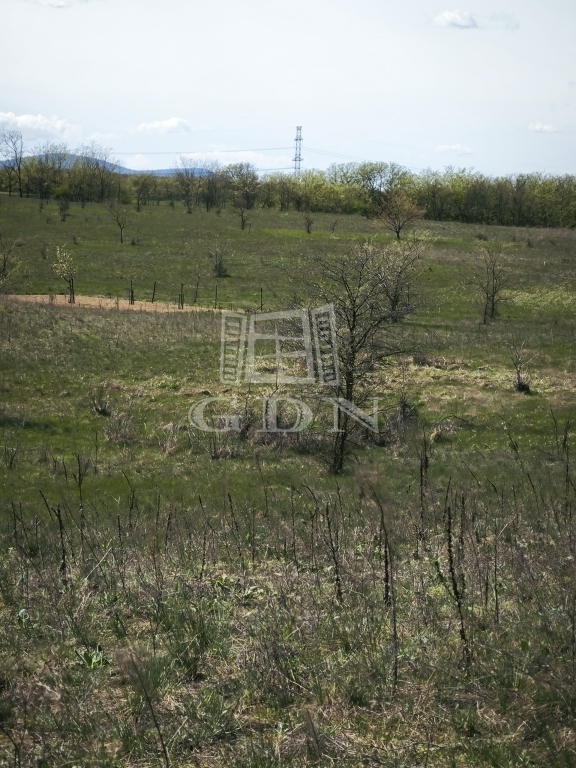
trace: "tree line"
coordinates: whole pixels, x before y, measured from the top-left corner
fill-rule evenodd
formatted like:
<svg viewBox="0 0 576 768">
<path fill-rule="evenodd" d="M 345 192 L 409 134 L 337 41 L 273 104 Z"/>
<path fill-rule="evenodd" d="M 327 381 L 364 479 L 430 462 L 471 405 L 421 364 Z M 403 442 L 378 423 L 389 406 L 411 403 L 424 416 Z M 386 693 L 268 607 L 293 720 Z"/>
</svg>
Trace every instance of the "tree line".
<svg viewBox="0 0 576 768">
<path fill-rule="evenodd" d="M 373 216 L 385 215 L 393 222 L 406 217 L 490 225 L 560 227 L 576 227 L 576 175 L 558 176 L 536 173 L 491 177 L 470 169 L 449 167 L 442 171 L 426 170 L 417 174 L 396 163 L 374 162 L 334 164 L 326 170 L 307 170 L 296 175 L 282 172 L 262 174 L 250 163 L 239 163 L 223 166 L 213 161 L 200 162 L 181 155 L 170 176 L 162 177 L 147 173 L 124 174 L 119 172 L 111 151 L 94 142 L 80 146 L 72 153 L 67 145 L 46 143 L 27 152 L 20 131 L 0 131 L 0 190 L 11 195 L 38 198 L 41 206 L 48 199 L 84 204 L 89 202 L 135 204 L 138 211 L 145 205 L 166 203 L 173 207 L 182 204 L 189 213 L 200 206 L 207 211 L 233 207 L 245 224 L 244 212 L 256 208 Z M 391 223 L 389 227 L 399 235 L 396 225 Z"/>
</svg>

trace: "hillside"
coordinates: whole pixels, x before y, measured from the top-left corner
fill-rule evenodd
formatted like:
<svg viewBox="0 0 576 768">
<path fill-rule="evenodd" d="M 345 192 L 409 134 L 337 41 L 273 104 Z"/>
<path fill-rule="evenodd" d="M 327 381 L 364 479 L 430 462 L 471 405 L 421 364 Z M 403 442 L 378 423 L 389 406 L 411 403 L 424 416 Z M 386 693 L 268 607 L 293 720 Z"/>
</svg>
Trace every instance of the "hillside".
<svg viewBox="0 0 576 768">
<path fill-rule="evenodd" d="M 394 236 L 364 216 L 314 213 L 311 227 L 298 211 L 250 210 L 250 228 L 231 207 L 209 212 L 164 204 L 129 207 L 124 242 L 105 204 L 72 204 L 63 222 L 56 202 L 0 197 L 0 227 L 4 254 L 13 242 L 5 293 L 58 296 L 47 304 L 0 297 L 0 655 L 0 755 L 14 765 L 151 766 L 575 766 L 576 544 L 572 424 L 576 415 L 576 231 L 569 229 L 533 229 L 419 221 L 415 232 L 423 248 L 409 281 L 404 314 L 380 327 L 394 354 L 380 355 L 358 382 L 359 405 L 371 415 L 371 397 L 379 398 L 378 434 L 356 425 L 346 446 L 344 471 L 332 473 L 333 410 L 321 385 L 227 383 L 220 380 L 221 309 L 244 317 L 321 304 L 322 288 L 330 284 L 329 267 L 352 267 L 368 237 L 375 247 L 397 254 Z M 271 397 L 299 399 L 313 410 L 315 421 L 302 432 L 267 431 L 262 402 Z M 483 323 L 484 300 L 473 279 L 486 253 L 498 253 L 505 280 L 497 315 Z M 190 408 L 212 397 L 211 426 L 222 427 L 222 413 L 239 414 L 241 430 L 204 432 L 189 420 Z M 67 281 L 56 274 L 57 245 L 72 256 L 77 306 L 65 303 Z M 519 352 L 528 392 L 515 389 L 514 351 Z M 279 420 L 294 417 L 287 400 Z M 136 306 L 126 304 L 131 283 Z"/>
</svg>

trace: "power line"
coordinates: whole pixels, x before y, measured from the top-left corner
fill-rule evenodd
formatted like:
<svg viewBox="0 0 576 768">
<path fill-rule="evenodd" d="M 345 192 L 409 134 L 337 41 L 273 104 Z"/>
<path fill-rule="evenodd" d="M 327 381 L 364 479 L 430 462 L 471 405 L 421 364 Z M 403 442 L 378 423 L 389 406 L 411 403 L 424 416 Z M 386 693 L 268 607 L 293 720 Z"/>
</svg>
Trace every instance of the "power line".
<svg viewBox="0 0 576 768">
<path fill-rule="evenodd" d="M 322 150 L 314 149 L 307 147 L 307 151 L 310 151 L 316 153 L 330 156 L 339 157 L 350 159 L 357 160 L 364 162 L 370 162 L 363 158 L 357 157 L 334 152 L 326 151 Z"/>
<path fill-rule="evenodd" d="M 148 155 L 205 155 L 221 153 L 253 152 L 280 151 L 293 149 L 289 146 L 283 147 L 263 148 L 216 150 L 175 151 L 123 152 L 117 152 L 116 154 L 121 156 Z M 260 169 L 255 169 L 259 172 L 282 170 L 294 170 L 295 174 L 300 173 L 302 158 L 301 151 L 302 143 L 301 126 L 298 126 L 295 141 L 295 155 L 293 159 L 294 164 L 293 168 L 287 167 L 282 168 Z M 363 162 L 372 162 L 364 158 L 358 157 L 336 152 L 307 147 L 307 151 L 324 156 L 341 158 Z M 405 166 L 408 169 L 414 171 L 423 171 L 427 169 Z"/>
<path fill-rule="evenodd" d="M 267 148 L 245 149 L 215 150 L 174 151 L 165 151 L 119 152 L 115 153 L 119 155 L 162 155 L 195 154 L 212 154 L 220 152 L 223 153 L 246 152 L 265 151 L 275 151 L 292 149 L 292 147 L 287 147 Z"/>
</svg>

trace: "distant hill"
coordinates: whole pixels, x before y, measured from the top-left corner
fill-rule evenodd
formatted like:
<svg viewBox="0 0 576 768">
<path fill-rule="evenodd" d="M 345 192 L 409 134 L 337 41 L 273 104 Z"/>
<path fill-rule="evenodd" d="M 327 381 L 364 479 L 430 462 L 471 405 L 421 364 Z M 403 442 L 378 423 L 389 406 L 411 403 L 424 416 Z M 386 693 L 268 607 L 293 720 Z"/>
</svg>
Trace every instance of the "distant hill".
<svg viewBox="0 0 576 768">
<path fill-rule="evenodd" d="M 165 169 L 145 170 L 141 170 L 131 169 L 121 165 L 116 165 L 112 163 L 106 162 L 105 165 L 112 170 L 122 175 L 142 175 L 146 174 L 161 177 L 168 177 L 175 174 L 175 170 L 169 168 Z M 82 160 L 83 156 L 70 153 L 64 163 L 64 168 L 69 168 L 78 160 Z M 194 168 L 189 170 L 200 176 L 208 174 L 206 170 L 201 168 Z M 6 161 L 0 160 L 0 167 L 6 166 Z M 25 159 L 32 159 L 38 156 L 29 156 Z"/>
<path fill-rule="evenodd" d="M 139 170 L 133 170 L 119 165 L 116 169 L 118 173 L 131 175 L 140 174 L 148 174 L 160 177 L 166 177 L 174 175 L 175 171 L 174 169 Z M 199 168 L 193 168 L 194 172 L 198 175 L 204 175 L 205 171 Z"/>
</svg>

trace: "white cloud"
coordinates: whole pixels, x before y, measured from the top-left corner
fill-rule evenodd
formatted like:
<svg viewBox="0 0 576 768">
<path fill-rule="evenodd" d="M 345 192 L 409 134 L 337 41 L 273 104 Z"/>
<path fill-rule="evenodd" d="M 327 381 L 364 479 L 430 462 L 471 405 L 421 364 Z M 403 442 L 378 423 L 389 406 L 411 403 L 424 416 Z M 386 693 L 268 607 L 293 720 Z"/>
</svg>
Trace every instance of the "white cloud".
<svg viewBox="0 0 576 768">
<path fill-rule="evenodd" d="M 452 11 L 447 10 L 433 18 L 433 25 L 440 27 L 453 27 L 463 29 L 477 28 L 478 25 L 475 19 L 469 12 L 457 9 Z"/>
<path fill-rule="evenodd" d="M 142 123 L 135 128 L 134 131 L 160 134 L 173 133 L 182 133 L 189 132 L 191 128 L 190 124 L 185 119 L 174 117 L 161 121 L 146 123 Z"/>
<path fill-rule="evenodd" d="M 548 133 L 552 133 L 557 132 L 557 128 L 550 124 L 544 124 L 537 122 L 539 123 L 531 123 L 529 126 L 529 130 L 535 132 Z"/>
<path fill-rule="evenodd" d="M 468 12 L 457 9 L 452 11 L 447 10 L 433 18 L 433 25 L 440 27 L 449 27 L 461 29 L 477 29 L 481 28 L 490 29 L 502 29 L 513 30 L 518 29 L 520 25 L 513 15 L 506 12 L 500 12 L 489 15 L 477 14 L 472 15 Z"/>
<path fill-rule="evenodd" d="M 0 112 L 0 128 L 21 131 L 26 138 L 30 139 L 46 137 L 70 138 L 79 136 L 81 132 L 80 127 L 72 124 L 64 119 L 60 119 L 56 116 L 48 118 L 40 114 L 36 115 L 24 114 L 26 115 L 16 115 L 11 112 Z"/>
<path fill-rule="evenodd" d="M 473 154 L 473 150 L 466 146 L 460 143 L 452 145 L 439 145 L 436 149 L 437 152 L 450 153 L 454 154 L 461 155 Z"/>
</svg>

